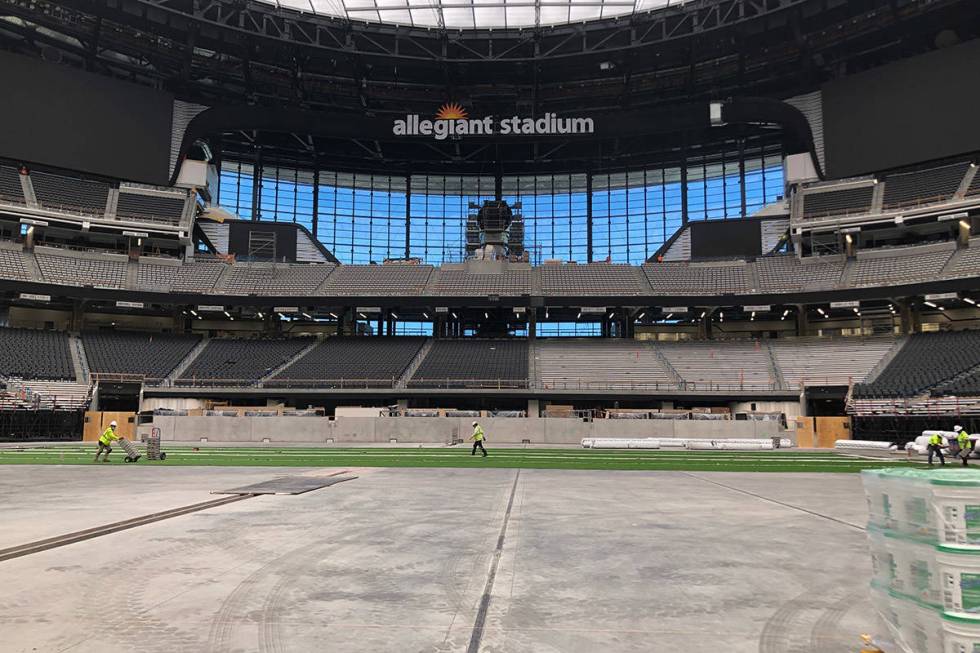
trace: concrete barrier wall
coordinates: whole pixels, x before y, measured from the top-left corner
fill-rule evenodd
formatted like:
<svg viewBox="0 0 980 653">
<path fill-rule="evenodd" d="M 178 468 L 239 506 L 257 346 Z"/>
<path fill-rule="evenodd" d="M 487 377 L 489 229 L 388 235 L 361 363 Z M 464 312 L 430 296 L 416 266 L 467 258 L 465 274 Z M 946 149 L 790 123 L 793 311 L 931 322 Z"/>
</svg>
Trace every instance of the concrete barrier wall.
<svg viewBox="0 0 980 653">
<path fill-rule="evenodd" d="M 364 443 L 382 443 L 394 440 L 400 443 L 446 443 L 470 437 L 472 418 L 420 417 L 416 418 L 358 417 L 277 417 L 155 416 L 152 426 L 160 428 L 162 440 L 169 441 L 197 442 L 204 438 L 211 442 L 251 442 Z M 597 420 L 590 422 L 572 418 L 481 418 L 489 442 L 579 445 L 584 437 L 634 437 L 726 439 L 735 438 L 789 437 L 791 433 L 782 430 L 777 422 L 670 420 Z M 149 424 L 140 428 L 141 435 L 149 430 Z"/>
</svg>

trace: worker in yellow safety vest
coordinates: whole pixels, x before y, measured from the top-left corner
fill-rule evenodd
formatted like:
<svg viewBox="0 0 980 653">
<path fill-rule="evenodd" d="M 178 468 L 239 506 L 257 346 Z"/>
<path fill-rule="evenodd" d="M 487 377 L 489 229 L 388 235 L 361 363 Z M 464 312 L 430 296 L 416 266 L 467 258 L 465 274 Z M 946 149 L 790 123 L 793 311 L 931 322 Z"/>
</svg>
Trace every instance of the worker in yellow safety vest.
<svg viewBox="0 0 980 653">
<path fill-rule="evenodd" d="M 974 444 L 971 439 L 970 434 L 965 431 L 962 426 L 957 425 L 953 428 L 957 435 L 957 442 L 959 449 L 957 456 L 961 458 L 964 466 L 968 466 L 968 458 L 974 448 Z"/>
<path fill-rule="evenodd" d="M 95 462 L 99 462 L 99 456 L 104 453 L 103 462 L 108 462 L 108 456 L 112 450 L 111 443 L 116 440 L 120 440 L 120 436 L 116 435 L 117 422 L 114 420 L 110 422 L 108 427 L 100 436 L 98 444 L 98 450 L 95 458 Z"/>
<path fill-rule="evenodd" d="M 485 436 L 483 429 L 475 420 L 472 424 L 474 431 L 470 439 L 474 441 L 471 455 L 475 455 L 475 454 L 478 447 L 483 453 L 484 458 L 488 455 L 484 446 Z"/>
<path fill-rule="evenodd" d="M 942 465 L 945 465 L 945 460 L 942 452 L 942 448 L 944 445 L 944 438 L 936 432 L 930 436 L 928 443 L 928 463 L 931 467 L 933 463 L 933 454 L 937 455 Z"/>
</svg>

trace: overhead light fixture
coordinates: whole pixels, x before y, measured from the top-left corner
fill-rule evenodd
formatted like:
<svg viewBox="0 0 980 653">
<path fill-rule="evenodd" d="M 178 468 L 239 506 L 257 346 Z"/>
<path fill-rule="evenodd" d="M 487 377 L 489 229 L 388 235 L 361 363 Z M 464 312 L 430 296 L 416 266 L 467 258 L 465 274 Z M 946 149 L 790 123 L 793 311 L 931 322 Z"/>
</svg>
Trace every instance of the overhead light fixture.
<svg viewBox="0 0 980 653">
<path fill-rule="evenodd" d="M 549 311 L 550 310 L 546 309 L 545 314 L 546 319 L 548 319 L 550 318 Z"/>
<path fill-rule="evenodd" d="M 488 312 L 485 312 L 484 315 L 485 315 L 485 319 L 489 319 L 489 315 Z"/>
<path fill-rule="evenodd" d="M 960 219 L 959 224 L 963 229 L 965 229 L 969 230 L 970 228 L 970 223 L 965 220 L 961 220 Z"/>
<path fill-rule="evenodd" d="M 332 312 L 328 314 L 334 319 L 338 319 L 338 316 L 334 313 Z"/>
<path fill-rule="evenodd" d="M 609 319 L 613 319 L 615 317 L 615 313 L 611 311 L 608 317 Z"/>
<path fill-rule="evenodd" d="M 312 319 L 310 315 L 308 313 L 304 312 L 302 314 L 305 318 L 310 319 Z"/>
<path fill-rule="evenodd" d="M 262 312 L 258 312 L 258 316 L 260 319 L 264 319 L 264 314 Z"/>
<path fill-rule="evenodd" d="M 819 314 L 823 316 L 826 316 L 826 314 L 824 310 L 821 308 L 819 307 L 816 309 Z"/>
<path fill-rule="evenodd" d="M 780 319 L 783 321 L 785 321 L 786 317 L 786 314 L 784 314 Z"/>
<path fill-rule="evenodd" d="M 853 307 L 853 310 L 854 312 L 859 314 L 860 312 L 858 307 Z"/>
<path fill-rule="evenodd" d="M 670 313 L 664 318 L 666 322 L 666 320 L 670 320 L 673 316 L 673 313 Z"/>
<path fill-rule="evenodd" d="M 576 317 L 576 319 L 581 319 L 582 314 L 583 313 L 579 312 Z"/>
<path fill-rule="evenodd" d="M 423 316 L 425 319 L 429 319 L 429 314 L 428 316 L 427 312 L 423 312 Z"/>
<path fill-rule="evenodd" d="M 456 313 L 454 311 L 452 314 L 453 319 L 458 319 L 458 317 Z"/>
<path fill-rule="evenodd" d="M 367 319 L 366 315 L 364 313 L 360 313 L 357 315 L 363 319 Z"/>
<path fill-rule="evenodd" d="M 934 303 L 930 301 L 923 301 L 924 304 L 933 308 L 937 308 L 937 305 Z"/>
<path fill-rule="evenodd" d="M 936 307 L 940 312 L 944 311 L 944 308 L 942 306 L 938 306 Z"/>
<path fill-rule="evenodd" d="M 704 319 L 706 315 L 706 311 L 703 311 L 700 316 L 700 319 Z"/>
<path fill-rule="evenodd" d="M 782 317 L 785 319 L 786 316 L 790 313 L 790 309 L 786 309 L 783 313 Z"/>
<path fill-rule="evenodd" d="M 193 308 L 192 310 L 191 308 L 190 313 L 196 317 L 198 314 Z"/>
<path fill-rule="evenodd" d="M 756 311 L 752 311 L 750 318 L 750 320 L 754 320 L 756 315 Z"/>
<path fill-rule="evenodd" d="M 971 298 L 967 297 L 963 297 L 962 300 L 967 303 L 972 305 L 976 305 L 977 303 L 976 301 Z"/>
<path fill-rule="evenodd" d="M 227 317 L 231 318 L 232 317 L 230 313 L 228 311 L 224 311 L 224 313 Z"/>
<path fill-rule="evenodd" d="M 393 311 L 391 311 L 391 316 L 395 319 L 399 319 L 399 316 Z"/>
</svg>

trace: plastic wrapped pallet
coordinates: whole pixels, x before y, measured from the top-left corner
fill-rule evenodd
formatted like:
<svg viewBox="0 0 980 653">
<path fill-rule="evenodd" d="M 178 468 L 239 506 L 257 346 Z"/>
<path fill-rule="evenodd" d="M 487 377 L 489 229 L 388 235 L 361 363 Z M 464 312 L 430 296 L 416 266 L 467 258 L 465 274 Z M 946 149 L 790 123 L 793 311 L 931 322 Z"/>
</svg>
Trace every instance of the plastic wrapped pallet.
<svg viewBox="0 0 980 653">
<path fill-rule="evenodd" d="M 973 653 L 980 650 L 980 472 L 970 469 L 937 469 L 888 468 L 861 472 L 870 511 L 868 532 L 873 571 L 871 593 L 872 603 L 888 626 L 893 637 L 906 653 Z"/>
<path fill-rule="evenodd" d="M 741 450 L 745 451 L 768 450 L 774 449 L 773 443 L 771 439 L 721 439 L 719 440 L 688 440 L 687 445 L 687 449 L 692 450 Z"/>
</svg>

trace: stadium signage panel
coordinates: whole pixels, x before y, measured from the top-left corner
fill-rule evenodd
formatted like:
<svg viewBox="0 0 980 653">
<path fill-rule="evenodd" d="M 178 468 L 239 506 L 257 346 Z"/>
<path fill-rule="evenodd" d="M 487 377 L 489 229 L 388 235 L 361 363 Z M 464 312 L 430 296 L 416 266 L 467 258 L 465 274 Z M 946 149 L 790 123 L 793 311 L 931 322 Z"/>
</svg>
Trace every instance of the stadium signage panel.
<svg viewBox="0 0 980 653">
<path fill-rule="evenodd" d="M 744 305 L 743 308 L 744 311 L 761 312 L 766 312 L 770 311 L 771 307 L 770 305 Z"/>
<path fill-rule="evenodd" d="M 834 309 L 845 308 L 860 308 L 860 301 L 839 301 L 830 303 L 830 308 Z"/>
<path fill-rule="evenodd" d="M 666 307 L 666 306 L 661 308 L 661 312 L 666 313 L 684 313 L 688 312 L 688 307 L 684 306 L 676 306 Z"/>
<path fill-rule="evenodd" d="M 278 306 L 273 308 L 273 312 L 282 313 L 298 313 L 299 311 L 298 307 Z"/>
<path fill-rule="evenodd" d="M 394 120 L 392 126 L 392 135 L 414 137 L 422 136 L 442 140 L 467 136 L 520 136 L 571 135 L 575 134 L 590 135 L 595 133 L 595 123 L 592 117 L 559 117 L 556 113 L 546 112 L 543 117 L 524 117 L 517 115 L 500 118 L 489 116 L 481 118 L 470 118 L 467 111 L 457 103 L 447 103 L 440 108 L 433 119 L 424 118 L 417 114 L 406 114 L 404 118 Z"/>
<path fill-rule="evenodd" d="M 449 312 L 449 311 L 448 307 L 436 307 L 435 310 L 436 313 L 441 313 L 445 314 Z"/>
<path fill-rule="evenodd" d="M 957 299 L 958 297 L 957 293 L 953 292 L 949 292 L 945 293 L 941 293 L 927 294 L 924 297 L 925 300 L 930 301 L 938 301 L 952 299 Z"/>
<path fill-rule="evenodd" d="M 222 312 L 225 310 L 224 306 L 216 305 L 199 305 L 197 310 L 204 312 L 204 311 L 211 312 Z"/>
<path fill-rule="evenodd" d="M 42 302 L 51 302 L 51 295 L 46 295 L 27 293 L 20 293 L 19 297 L 23 300 L 37 301 Z"/>
<path fill-rule="evenodd" d="M 937 219 L 939 221 L 949 221 L 969 218 L 969 212 L 957 212 L 959 213 L 947 214 L 939 215 Z"/>
<path fill-rule="evenodd" d="M 607 309 L 604 307 L 580 307 L 580 312 L 583 314 L 605 314 Z"/>
<path fill-rule="evenodd" d="M 117 301 L 115 306 L 122 308 L 129 308 L 140 309 L 144 308 L 144 302 L 121 301 Z"/>
<path fill-rule="evenodd" d="M 356 312 L 369 313 L 381 313 L 382 311 L 381 307 L 373 306 L 363 306 L 359 307 L 356 307 Z"/>
</svg>

